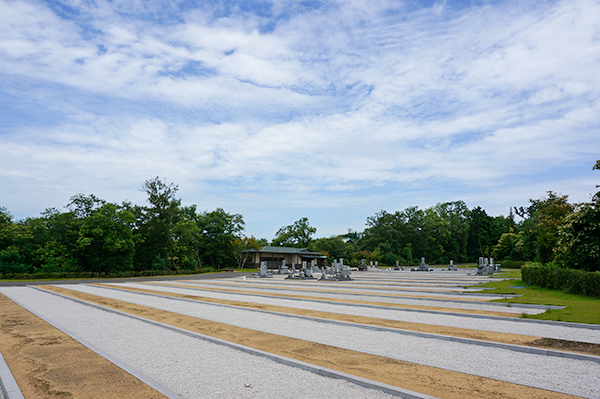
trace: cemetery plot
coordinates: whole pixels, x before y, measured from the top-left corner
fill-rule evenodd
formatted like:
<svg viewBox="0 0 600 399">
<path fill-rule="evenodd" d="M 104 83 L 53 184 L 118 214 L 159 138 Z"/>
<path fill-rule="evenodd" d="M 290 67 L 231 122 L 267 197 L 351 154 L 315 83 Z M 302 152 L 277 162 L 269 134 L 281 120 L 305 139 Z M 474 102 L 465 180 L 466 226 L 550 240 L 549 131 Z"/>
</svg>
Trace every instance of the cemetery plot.
<svg viewBox="0 0 600 399">
<path fill-rule="evenodd" d="M 197 281 L 87 285 L 66 285 L 43 287 L 54 294 L 34 288 L 0 288 L 0 292 L 47 317 L 105 350 L 183 397 L 386 397 L 390 395 L 427 395 L 446 398 L 485 397 L 568 397 L 572 394 L 582 397 L 600 397 L 600 332 L 599 328 L 568 323 L 551 323 L 517 318 L 511 307 L 492 305 L 494 296 L 477 295 L 466 300 L 468 286 L 487 279 L 480 276 L 469 276 L 460 269 L 452 272 L 413 273 L 405 271 L 351 273 L 354 281 L 286 279 L 289 274 L 275 274 L 269 279 L 226 279 L 213 282 Z M 333 385 L 335 380 L 279 363 L 254 353 L 208 342 L 196 347 L 198 339 L 186 340 L 185 330 L 307 364 L 342 372 L 377 383 L 397 387 L 399 391 L 384 391 L 357 385 L 355 380 Z M 164 328 L 103 310 L 117 309 L 133 316 L 174 326 L 178 330 L 156 331 Z M 556 351 L 559 341 L 572 343 L 570 352 Z M 519 311 L 544 311 L 540 308 L 522 306 Z M 83 300 L 101 309 L 74 302 L 73 299 Z M 405 291 L 414 282 L 420 285 L 413 291 Z M 416 308 L 414 302 L 428 305 Z M 450 287 L 456 291 L 440 293 Z"/>
</svg>

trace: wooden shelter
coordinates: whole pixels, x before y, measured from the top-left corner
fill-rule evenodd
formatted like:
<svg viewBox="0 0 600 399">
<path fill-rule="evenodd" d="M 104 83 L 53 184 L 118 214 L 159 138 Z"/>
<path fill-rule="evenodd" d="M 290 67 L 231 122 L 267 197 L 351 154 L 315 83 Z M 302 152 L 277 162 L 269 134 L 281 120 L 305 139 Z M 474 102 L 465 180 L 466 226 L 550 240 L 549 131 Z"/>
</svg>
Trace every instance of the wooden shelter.
<svg viewBox="0 0 600 399">
<path fill-rule="evenodd" d="M 248 261 L 245 263 L 245 267 L 252 268 L 260 268 L 261 262 L 267 262 L 268 269 L 277 269 L 282 265 L 284 260 L 286 266 L 291 267 L 294 263 L 298 269 L 302 266 L 302 262 L 306 261 L 308 265 L 313 259 L 318 267 L 322 267 L 326 266 L 326 256 L 319 252 L 313 251 L 307 248 L 280 247 L 266 246 L 257 251 L 253 249 L 242 251 L 248 257 Z"/>
</svg>

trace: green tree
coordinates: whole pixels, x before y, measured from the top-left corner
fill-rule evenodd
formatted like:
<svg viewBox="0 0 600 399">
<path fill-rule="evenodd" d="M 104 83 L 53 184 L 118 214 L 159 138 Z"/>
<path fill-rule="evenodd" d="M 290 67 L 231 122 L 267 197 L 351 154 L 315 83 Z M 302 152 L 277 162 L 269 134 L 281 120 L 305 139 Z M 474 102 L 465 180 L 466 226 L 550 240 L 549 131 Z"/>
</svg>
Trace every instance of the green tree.
<svg viewBox="0 0 600 399">
<path fill-rule="evenodd" d="M 558 264 L 565 267 L 587 270 L 588 271 L 600 271 L 600 190 L 592 198 L 592 202 L 577 205 L 575 212 L 569 214 L 565 217 L 564 224 L 559 228 L 558 235 L 558 240 L 555 253 L 555 259 Z M 600 159 L 594 165 L 593 170 L 600 170 Z"/>
<path fill-rule="evenodd" d="M 175 197 L 179 186 L 169 184 L 157 177 L 144 182 L 141 188 L 148 196 L 149 207 L 132 207 L 132 211 L 136 217 L 134 228 L 137 235 L 134 262 L 137 270 L 145 270 L 150 268 L 157 256 L 167 261 L 167 267 L 171 269 L 177 267 L 169 261 L 174 242 L 173 237 L 173 229 L 179 219 L 181 200 Z"/>
<path fill-rule="evenodd" d="M 277 231 L 276 236 L 272 241 L 272 245 L 277 246 L 285 246 L 301 248 L 308 248 L 312 239 L 310 237 L 316 233 L 316 229 L 309 224 L 308 218 L 304 217 L 295 222 L 291 225 L 282 227 Z"/>
<path fill-rule="evenodd" d="M 343 236 L 334 236 L 327 238 L 320 238 L 312 240 L 309 246 L 310 249 L 320 252 L 332 259 L 337 259 L 342 258 L 350 261 L 352 257 L 352 253 L 356 252 L 356 245 L 354 244 L 348 243 L 343 240 Z"/>
<path fill-rule="evenodd" d="M 566 216 L 573 212 L 573 205 L 569 204 L 567 195 L 560 196 L 549 190 L 547 198 L 539 200 L 530 200 L 531 204 L 527 212 L 531 215 L 532 224 L 528 232 L 533 235 L 536 252 L 536 260 L 543 263 L 548 263 L 552 258 L 554 249 L 558 240 L 558 232 L 559 228 L 564 222 Z"/>
<path fill-rule="evenodd" d="M 134 215 L 128 210 L 111 203 L 107 203 L 90 212 L 89 216 L 84 217 L 77 241 L 77 250 L 84 270 L 102 273 L 114 273 L 133 269 L 133 260 L 135 248 L 135 244 L 131 227 L 135 220 Z"/>
<path fill-rule="evenodd" d="M 63 271 L 67 272 L 81 270 L 81 266 L 82 260 L 79 255 L 77 248 L 77 241 L 79 237 L 79 233 L 83 219 L 77 217 L 75 211 L 65 212 L 61 212 L 54 208 L 49 208 L 44 211 L 41 217 L 29 219 L 26 222 L 32 230 L 34 236 L 32 252 L 35 254 L 33 262 L 34 271 L 39 272 L 56 272 Z"/>
<path fill-rule="evenodd" d="M 519 246 L 518 244 L 523 234 L 522 233 L 515 233 L 512 229 L 508 232 L 504 233 L 493 248 L 491 255 L 497 260 L 522 260 L 522 255 L 519 250 Z"/>
<path fill-rule="evenodd" d="M 434 211 L 442 221 L 444 233 L 444 241 L 442 244 L 444 251 L 443 258 L 438 259 L 444 261 L 444 263 L 454 260 L 456 262 L 463 262 L 467 260 L 467 247 L 469 232 L 469 210 L 463 201 L 450 202 L 438 204 L 434 207 Z"/>
<path fill-rule="evenodd" d="M 5 207 L 0 207 L 0 273 L 27 273 L 31 271 L 31 261 L 27 255 L 27 251 L 29 244 L 33 238 L 32 232 L 28 225 L 22 222 L 14 222 L 12 216 Z"/>
<path fill-rule="evenodd" d="M 242 236 L 235 239 L 232 246 L 233 254 L 237 262 L 237 267 L 242 269 L 249 258 L 250 258 L 248 254 L 243 252 L 244 251 L 253 249 L 258 250 L 262 247 L 267 245 L 268 241 L 265 239 L 257 239 L 253 236 L 249 237 L 245 236 Z"/>
<path fill-rule="evenodd" d="M 226 212 L 221 208 L 217 208 L 214 212 L 204 212 L 198 223 L 198 225 L 202 232 L 201 240 L 202 250 L 202 261 L 207 264 L 217 268 L 225 267 L 237 264 L 235 252 L 235 241 L 243 230 L 245 225 L 242 215 L 238 214 L 230 214 Z"/>
<path fill-rule="evenodd" d="M 106 204 L 106 201 L 97 197 L 93 193 L 87 196 L 81 193 L 71 197 L 69 204 L 66 206 L 70 211 L 74 212 L 77 218 L 83 219 L 91 215 L 94 210 L 98 209 L 102 205 Z"/>
</svg>

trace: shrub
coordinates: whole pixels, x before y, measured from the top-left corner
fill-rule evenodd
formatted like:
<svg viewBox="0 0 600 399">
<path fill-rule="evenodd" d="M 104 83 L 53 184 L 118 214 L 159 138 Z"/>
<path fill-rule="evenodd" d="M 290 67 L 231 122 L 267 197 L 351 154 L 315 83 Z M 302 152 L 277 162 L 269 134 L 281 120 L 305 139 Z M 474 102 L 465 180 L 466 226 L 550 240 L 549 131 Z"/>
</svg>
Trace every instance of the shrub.
<svg viewBox="0 0 600 399">
<path fill-rule="evenodd" d="M 522 281 L 529 281 L 533 284 L 543 287 L 561 290 L 565 292 L 593 297 L 600 297 L 600 272 L 588 272 L 581 270 L 558 267 L 552 264 L 542 266 L 524 266 L 522 269 Z"/>
<path fill-rule="evenodd" d="M 210 267 L 191 270 L 170 270 L 166 271 L 158 270 L 134 271 L 121 271 L 112 273 L 84 272 L 44 272 L 27 274 L 29 273 L 0 273 L 0 279 L 15 280 L 31 280 L 54 279 L 94 278 L 113 278 L 136 277 L 170 275 L 200 274 L 214 271 L 214 269 Z"/>
<path fill-rule="evenodd" d="M 528 262 L 524 261 L 506 260 L 503 260 L 496 263 L 500 263 L 502 268 L 520 269 Z"/>
</svg>

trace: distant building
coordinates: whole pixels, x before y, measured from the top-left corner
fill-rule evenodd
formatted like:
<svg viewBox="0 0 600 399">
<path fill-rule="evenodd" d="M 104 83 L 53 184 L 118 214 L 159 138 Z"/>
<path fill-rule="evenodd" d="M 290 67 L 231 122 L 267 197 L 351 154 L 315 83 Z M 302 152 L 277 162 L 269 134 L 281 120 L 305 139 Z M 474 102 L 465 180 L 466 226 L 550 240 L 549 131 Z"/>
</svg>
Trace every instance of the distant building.
<svg viewBox="0 0 600 399">
<path fill-rule="evenodd" d="M 355 240 L 352 238 L 346 236 L 342 236 L 341 239 L 344 243 L 349 244 L 355 244 Z"/>
<path fill-rule="evenodd" d="M 285 260 L 285 266 L 291 267 L 294 263 L 298 269 L 302 266 L 302 262 L 306 261 L 308 265 L 313 259 L 318 267 L 322 267 L 326 265 L 326 256 L 319 252 L 313 251 L 307 248 L 280 247 L 266 246 L 258 250 L 251 249 L 243 251 L 249 258 L 245 265 L 249 268 L 259 268 L 262 261 L 267 262 L 268 269 L 277 269 L 282 265 L 282 261 Z"/>
</svg>

